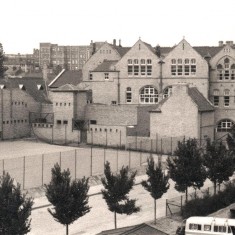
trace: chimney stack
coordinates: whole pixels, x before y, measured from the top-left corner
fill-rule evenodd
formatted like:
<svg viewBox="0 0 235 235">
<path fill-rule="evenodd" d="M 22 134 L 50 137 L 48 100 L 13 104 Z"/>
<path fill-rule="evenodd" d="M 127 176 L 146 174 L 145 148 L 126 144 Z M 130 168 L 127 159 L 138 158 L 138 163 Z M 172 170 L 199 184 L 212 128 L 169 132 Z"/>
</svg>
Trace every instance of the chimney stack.
<svg viewBox="0 0 235 235">
<path fill-rule="evenodd" d="M 226 45 L 233 46 L 233 41 L 226 41 Z"/>
<path fill-rule="evenodd" d="M 121 39 L 119 39 L 119 47 L 121 47 Z"/>
<path fill-rule="evenodd" d="M 113 39 L 113 45 L 116 46 L 116 39 Z"/>
<path fill-rule="evenodd" d="M 222 47 L 223 45 L 223 41 L 219 41 L 219 47 Z"/>
</svg>

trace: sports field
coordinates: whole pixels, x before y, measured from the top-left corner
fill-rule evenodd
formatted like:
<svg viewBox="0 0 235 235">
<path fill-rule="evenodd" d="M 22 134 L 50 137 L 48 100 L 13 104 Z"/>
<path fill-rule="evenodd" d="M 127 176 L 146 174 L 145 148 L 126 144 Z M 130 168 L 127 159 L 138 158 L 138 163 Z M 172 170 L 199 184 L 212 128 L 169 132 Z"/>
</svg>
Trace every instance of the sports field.
<svg viewBox="0 0 235 235">
<path fill-rule="evenodd" d="M 15 158 L 19 157 L 36 155 L 38 154 L 42 154 L 54 152 L 66 151 L 76 149 L 73 147 L 63 146 L 53 145 L 45 143 L 33 141 L 21 140 L 17 140 L 13 141 L 0 141 L 0 160 L 3 159 Z"/>
<path fill-rule="evenodd" d="M 23 189 L 39 187 L 50 182 L 51 176 L 51 170 L 56 163 L 60 165 L 62 169 L 69 169 L 71 173 L 71 178 L 79 178 L 93 176 L 103 174 L 104 170 L 104 163 L 109 160 L 112 171 L 118 171 L 123 165 L 132 168 L 137 168 L 146 163 L 147 159 L 150 155 L 149 153 L 145 153 L 113 149 L 96 148 L 90 147 L 83 148 L 52 145 L 44 143 L 22 140 L 19 141 L 6 141 L 0 142 L 0 176 L 4 171 L 9 173 L 14 179 L 21 184 Z"/>
</svg>

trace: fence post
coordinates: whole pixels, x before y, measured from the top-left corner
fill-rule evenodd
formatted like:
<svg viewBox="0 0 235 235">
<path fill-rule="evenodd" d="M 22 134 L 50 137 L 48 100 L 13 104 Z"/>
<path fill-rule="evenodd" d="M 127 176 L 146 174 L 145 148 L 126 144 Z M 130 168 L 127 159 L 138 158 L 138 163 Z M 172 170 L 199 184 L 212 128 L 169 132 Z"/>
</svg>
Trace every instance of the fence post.
<svg viewBox="0 0 235 235">
<path fill-rule="evenodd" d="M 153 151 L 153 140 L 151 138 L 151 155 Z"/>
<path fill-rule="evenodd" d="M 142 141 L 140 141 L 140 167 L 142 164 Z"/>
<path fill-rule="evenodd" d="M 137 131 L 136 133 L 136 142 L 135 140 L 136 144 L 136 152 L 137 150 L 137 140 L 138 136 L 137 135 Z"/>
<path fill-rule="evenodd" d="M 121 142 L 122 141 L 121 134 L 121 129 L 120 132 L 120 150 L 122 145 Z"/>
<path fill-rule="evenodd" d="M 91 147 L 91 159 L 90 170 L 90 174 L 92 177 L 92 160 L 93 156 L 92 155 L 93 151 L 92 148 L 92 144 Z"/>
<path fill-rule="evenodd" d="M 42 154 L 42 185 L 43 187 L 44 179 L 44 154 Z"/>
<path fill-rule="evenodd" d="M 52 130 L 52 145 L 54 141 L 53 138 L 54 140 L 54 127 L 53 129 L 54 125 L 51 126 Z"/>
<path fill-rule="evenodd" d="M 5 167 L 5 163 L 3 158 L 2 162 L 3 166 L 3 173 L 4 175 Z"/>
<path fill-rule="evenodd" d="M 156 155 L 157 153 L 157 148 L 158 144 L 157 133 L 156 134 Z"/>
<path fill-rule="evenodd" d="M 161 155 L 163 153 L 162 150 L 162 137 L 161 140 Z"/>
<path fill-rule="evenodd" d="M 104 166 L 106 162 L 106 148 L 104 146 Z"/>
<path fill-rule="evenodd" d="M 181 216 L 183 213 L 182 209 L 183 203 L 183 196 L 181 194 Z"/>
<path fill-rule="evenodd" d="M 25 155 L 23 158 L 23 191 L 25 188 Z"/>
<path fill-rule="evenodd" d="M 167 215 L 167 209 L 168 199 L 166 199 L 166 217 Z"/>
<path fill-rule="evenodd" d="M 118 170 L 118 144 L 117 147 L 117 155 L 116 162 L 117 160 L 116 164 L 117 162 L 117 172 Z"/>
<path fill-rule="evenodd" d="M 107 148 L 108 138 L 107 140 L 108 136 L 107 137 L 108 133 L 107 128 L 106 127 L 106 146 Z"/>
<path fill-rule="evenodd" d="M 61 151 L 59 157 L 59 163 L 61 169 Z"/>
<path fill-rule="evenodd" d="M 172 145 L 173 145 L 172 141 L 173 143 L 173 138 L 171 137 L 171 155 L 173 155 L 173 146 Z"/>
<path fill-rule="evenodd" d="M 129 168 L 131 168 L 131 155 L 130 146 L 130 142 L 129 144 Z"/>
<path fill-rule="evenodd" d="M 75 148 L 75 181 L 77 177 L 76 178 L 77 174 L 76 176 L 77 168 L 77 150 Z"/>
</svg>

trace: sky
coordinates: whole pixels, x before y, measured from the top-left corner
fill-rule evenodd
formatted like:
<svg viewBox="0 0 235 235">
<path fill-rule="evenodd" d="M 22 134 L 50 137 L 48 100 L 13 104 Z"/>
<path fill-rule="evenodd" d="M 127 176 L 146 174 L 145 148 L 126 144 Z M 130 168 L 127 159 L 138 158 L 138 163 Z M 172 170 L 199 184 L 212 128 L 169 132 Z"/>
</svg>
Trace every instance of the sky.
<svg viewBox="0 0 235 235">
<path fill-rule="evenodd" d="M 0 41 L 6 54 L 17 53 L 32 53 L 34 48 L 39 48 L 39 42 L 48 42 L 60 45 L 89 45 L 91 41 L 105 41 L 112 43 L 114 38 L 121 41 L 122 46 L 133 46 L 139 38 L 144 41 L 154 46 L 158 45 L 171 47 L 178 43 L 184 38 L 193 46 L 217 46 L 219 41 L 235 41 L 235 0 L 147 0 L 36 0 L 3 0 L 0 5 L 1 7 L 0 20 L 1 24 Z"/>
</svg>

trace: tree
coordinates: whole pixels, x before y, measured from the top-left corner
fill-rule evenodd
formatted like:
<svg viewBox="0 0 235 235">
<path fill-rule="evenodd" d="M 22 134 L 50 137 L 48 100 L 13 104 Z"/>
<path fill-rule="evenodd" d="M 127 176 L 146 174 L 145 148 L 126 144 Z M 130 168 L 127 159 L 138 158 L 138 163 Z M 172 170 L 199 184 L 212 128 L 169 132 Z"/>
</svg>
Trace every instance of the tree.
<svg viewBox="0 0 235 235">
<path fill-rule="evenodd" d="M 158 167 L 157 164 L 155 168 L 154 163 L 154 161 L 152 157 L 150 157 L 147 162 L 148 164 L 146 170 L 146 174 L 148 175 L 148 179 L 143 181 L 141 183 L 144 188 L 148 191 L 149 191 L 154 200 L 154 222 L 156 225 L 156 200 L 162 197 L 163 194 L 166 193 L 169 188 L 169 182 L 168 184 L 169 178 L 169 176 L 164 174 L 162 168 L 161 164 L 160 162 Z"/>
<path fill-rule="evenodd" d="M 2 44 L 0 42 L 0 78 L 3 78 L 4 76 L 4 74 L 7 69 L 4 65 L 4 62 L 5 58 Z"/>
<path fill-rule="evenodd" d="M 21 235 L 26 234 L 30 231 L 31 219 L 29 219 L 31 212 L 33 203 L 33 199 L 29 197 L 25 197 L 28 195 L 21 193 L 20 184 L 14 185 L 13 180 L 8 173 L 4 173 L 0 178 L 0 234 L 7 235 L 16 235 L 14 234 Z"/>
<path fill-rule="evenodd" d="M 115 175 L 111 172 L 110 163 L 106 161 L 105 165 L 105 169 L 104 171 L 105 177 L 101 178 L 102 183 L 104 187 L 102 191 L 103 198 L 104 198 L 107 204 L 110 211 L 115 213 L 114 214 L 114 219 L 115 229 L 117 228 L 116 213 L 121 214 L 125 214 L 129 215 L 140 211 L 140 207 L 135 206 L 136 200 L 137 199 L 129 199 L 128 194 L 132 188 L 133 187 L 136 174 L 136 172 L 130 173 L 129 170 L 128 166 L 124 167 L 124 165 L 121 169 L 120 172 Z"/>
<path fill-rule="evenodd" d="M 52 210 L 48 209 L 49 213 L 53 216 L 56 221 L 66 226 L 66 234 L 68 235 L 68 226 L 72 223 L 79 218 L 83 216 L 90 211 L 90 207 L 88 205 L 88 192 L 89 188 L 88 183 L 88 178 L 83 177 L 81 180 L 74 180 L 71 182 L 70 172 L 69 169 L 65 170 L 62 172 L 60 167 L 57 162 L 52 170 L 52 177 L 51 182 L 47 185 L 45 185 L 46 191 L 46 195 L 49 202 L 54 206 Z"/>
<path fill-rule="evenodd" d="M 220 189 L 220 184 L 225 181 L 228 181 L 230 176 L 232 176 L 234 171 L 234 158 L 231 151 L 227 150 L 225 145 L 223 145 L 222 141 L 217 142 L 215 141 L 212 142 L 208 139 L 206 148 L 206 152 L 204 155 L 204 165 L 206 166 L 208 178 L 213 182 L 214 186 L 214 194 L 216 194 L 216 185 L 218 184 Z"/>
<path fill-rule="evenodd" d="M 188 201 L 188 188 L 192 186 L 195 190 L 199 189 L 203 186 L 206 179 L 206 171 L 203 165 L 203 161 L 201 151 L 198 147 L 196 139 L 190 139 L 186 140 L 184 138 L 182 142 L 178 141 L 178 146 L 174 153 L 175 157 L 168 157 L 167 161 L 170 178 L 175 182 L 175 189 L 180 192 L 185 192 L 186 202 Z"/>
</svg>

